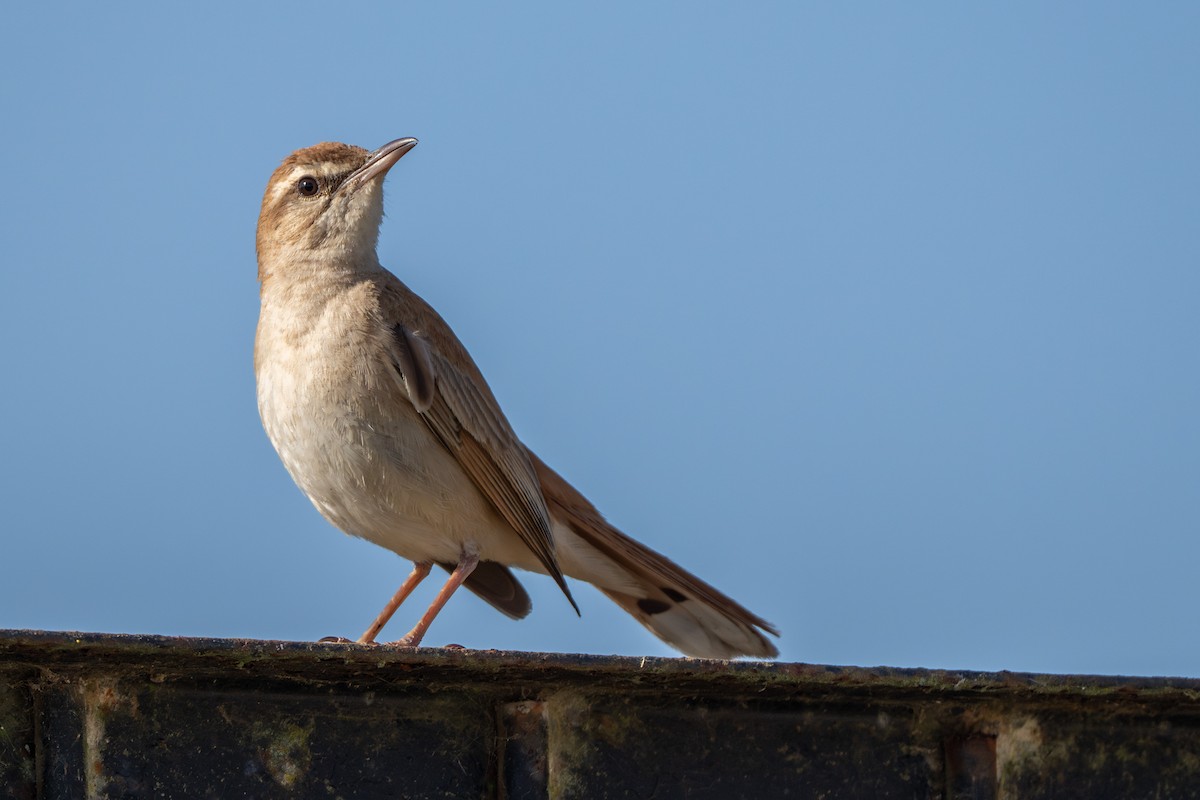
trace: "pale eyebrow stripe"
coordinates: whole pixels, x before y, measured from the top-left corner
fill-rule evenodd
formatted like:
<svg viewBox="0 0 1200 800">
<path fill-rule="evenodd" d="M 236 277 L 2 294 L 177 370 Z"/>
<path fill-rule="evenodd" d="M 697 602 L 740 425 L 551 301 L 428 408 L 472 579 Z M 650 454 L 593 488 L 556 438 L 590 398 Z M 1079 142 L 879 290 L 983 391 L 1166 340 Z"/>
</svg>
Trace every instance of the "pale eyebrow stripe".
<svg viewBox="0 0 1200 800">
<path fill-rule="evenodd" d="M 306 175 L 328 180 L 335 179 L 339 183 L 355 170 L 352 168 L 348 169 L 339 165 L 335 166 L 325 165 L 298 165 L 290 172 L 288 181 L 292 182 Z"/>
</svg>

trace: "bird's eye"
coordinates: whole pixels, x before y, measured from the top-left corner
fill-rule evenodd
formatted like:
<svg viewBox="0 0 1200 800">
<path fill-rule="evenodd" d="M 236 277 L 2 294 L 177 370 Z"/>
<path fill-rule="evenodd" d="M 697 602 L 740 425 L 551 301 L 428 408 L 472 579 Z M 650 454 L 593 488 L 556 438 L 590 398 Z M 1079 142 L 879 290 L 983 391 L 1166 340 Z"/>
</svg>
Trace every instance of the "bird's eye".
<svg viewBox="0 0 1200 800">
<path fill-rule="evenodd" d="M 318 192 L 319 186 L 317 180 L 310 176 L 304 176 L 299 179 L 297 183 L 297 189 L 300 194 L 306 196 L 313 196 Z"/>
</svg>

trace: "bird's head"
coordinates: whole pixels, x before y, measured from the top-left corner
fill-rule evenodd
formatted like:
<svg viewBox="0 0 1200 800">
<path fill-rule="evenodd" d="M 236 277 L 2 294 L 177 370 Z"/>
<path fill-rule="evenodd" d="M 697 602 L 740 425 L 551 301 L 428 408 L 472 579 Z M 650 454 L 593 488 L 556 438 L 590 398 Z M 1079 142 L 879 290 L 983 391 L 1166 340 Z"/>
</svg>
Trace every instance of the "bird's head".
<svg viewBox="0 0 1200 800">
<path fill-rule="evenodd" d="M 323 143 L 299 150 L 289 155 L 273 173 L 265 190 L 257 230 L 257 247 L 260 282 L 285 265 L 298 265 L 318 259 L 326 263 L 334 259 L 349 265 L 373 261 L 383 208 L 381 183 L 384 175 L 405 154 L 418 143 L 414 138 L 395 139 L 372 153 L 359 147 L 338 143 Z"/>
</svg>

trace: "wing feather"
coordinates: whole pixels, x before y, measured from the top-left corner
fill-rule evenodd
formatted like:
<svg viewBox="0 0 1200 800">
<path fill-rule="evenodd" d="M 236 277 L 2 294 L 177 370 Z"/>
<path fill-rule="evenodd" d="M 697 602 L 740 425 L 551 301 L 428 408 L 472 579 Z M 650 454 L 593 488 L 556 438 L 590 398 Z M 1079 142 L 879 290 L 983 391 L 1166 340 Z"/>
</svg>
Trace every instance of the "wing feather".
<svg viewBox="0 0 1200 800">
<path fill-rule="evenodd" d="M 411 400 L 430 430 L 457 460 L 474 483 L 546 568 L 578 612 L 555 555 L 549 512 L 538 479 L 526 450 L 494 401 L 477 383 L 429 345 L 419 333 L 397 323 L 392 332 L 393 361 Z"/>
</svg>

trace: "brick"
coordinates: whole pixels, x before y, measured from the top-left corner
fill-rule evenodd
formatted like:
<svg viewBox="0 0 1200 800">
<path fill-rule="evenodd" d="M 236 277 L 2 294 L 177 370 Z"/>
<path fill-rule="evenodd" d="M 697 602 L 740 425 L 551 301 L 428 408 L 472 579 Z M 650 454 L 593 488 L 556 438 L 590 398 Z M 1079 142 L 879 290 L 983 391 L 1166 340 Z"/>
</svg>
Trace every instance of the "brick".
<svg viewBox="0 0 1200 800">
<path fill-rule="evenodd" d="M 29 675 L 0 673 L 0 798 L 7 800 L 33 800 L 36 796 L 34 712 Z"/>
<path fill-rule="evenodd" d="M 726 800 L 733 798 L 860 798 L 878 800 L 933 797 L 939 754 L 935 748 L 925 748 L 915 739 L 910 717 L 900 710 L 816 706 L 790 711 L 695 704 L 664 706 L 637 698 L 615 703 L 612 698 L 590 700 L 571 696 L 551 705 L 551 795 L 560 798 L 684 798 Z"/>
<path fill-rule="evenodd" d="M 1150 717 L 1121 714 L 1025 713 L 1017 713 L 1003 723 L 997 745 L 1001 796 L 1035 800 L 1043 798 L 1058 800 L 1125 800 L 1129 798 L 1168 798 L 1182 800 L 1200 799 L 1200 721 L 1193 716 L 1173 719 L 1170 713 Z"/>
<path fill-rule="evenodd" d="M 454 798 L 490 796 L 490 760 L 494 724 L 487 708 L 457 697 L 403 698 L 331 693 L 326 695 L 188 690 L 150 686 L 125 691 L 119 686 L 88 684 L 83 693 L 84 708 L 55 713 L 54 738 L 70 747 L 49 746 L 55 768 L 74 780 L 64 797 L 77 797 L 80 755 L 88 796 L 100 798 L 296 798 Z"/>
</svg>

